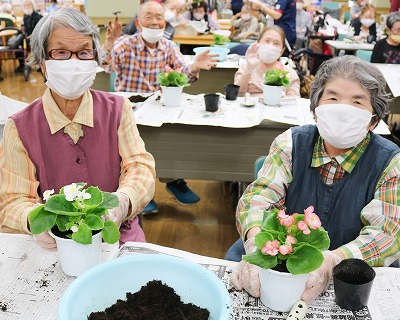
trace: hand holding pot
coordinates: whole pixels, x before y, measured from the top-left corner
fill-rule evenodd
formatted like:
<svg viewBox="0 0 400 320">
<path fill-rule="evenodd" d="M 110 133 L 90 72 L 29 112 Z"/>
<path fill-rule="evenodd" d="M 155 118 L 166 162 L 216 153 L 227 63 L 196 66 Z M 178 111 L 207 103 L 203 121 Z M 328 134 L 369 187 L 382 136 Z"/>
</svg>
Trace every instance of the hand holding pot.
<svg viewBox="0 0 400 320">
<path fill-rule="evenodd" d="M 316 270 L 310 273 L 306 284 L 306 288 L 301 297 L 301 299 L 305 301 L 308 304 L 317 298 L 327 287 L 332 275 L 332 269 L 343 259 L 342 255 L 341 257 L 331 251 L 323 251 L 324 260 L 321 266 Z"/>
<path fill-rule="evenodd" d="M 251 295 L 255 297 L 260 297 L 260 286 L 259 273 L 260 267 L 254 265 L 249 263 L 242 260 L 234 271 L 231 278 L 231 282 L 236 289 L 240 290 L 244 289 Z M 255 247 L 254 244 L 255 238 L 251 237 L 246 241 L 244 245 L 246 253 L 247 254 L 255 251 Z"/>
<path fill-rule="evenodd" d="M 108 213 L 104 216 L 105 220 L 110 220 L 116 223 L 119 227 L 124 219 L 128 216 L 129 212 L 129 204 L 130 202 L 128 196 L 122 193 L 115 192 L 114 194 L 118 197 L 120 205 L 108 211 Z"/>
<path fill-rule="evenodd" d="M 55 239 L 49 235 L 49 234 L 47 231 L 40 234 L 33 235 L 33 238 L 39 246 L 48 251 L 57 251 L 57 247 Z"/>
</svg>

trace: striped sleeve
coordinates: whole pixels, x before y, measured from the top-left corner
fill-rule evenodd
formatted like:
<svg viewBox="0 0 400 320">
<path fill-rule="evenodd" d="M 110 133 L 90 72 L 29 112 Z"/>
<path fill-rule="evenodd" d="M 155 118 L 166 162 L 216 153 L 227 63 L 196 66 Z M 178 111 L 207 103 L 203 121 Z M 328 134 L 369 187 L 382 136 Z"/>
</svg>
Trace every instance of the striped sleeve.
<svg viewBox="0 0 400 320">
<path fill-rule="evenodd" d="M 236 225 L 240 235 L 244 238 L 249 230 L 254 227 L 261 227 L 264 216 L 264 212 L 274 208 L 283 209 L 285 201 L 287 188 L 292 179 L 292 143 L 291 130 L 289 129 L 277 137 L 272 144 L 268 155 L 258 175 L 258 177 L 253 183 L 249 185 L 239 201 L 236 213 Z"/>
<path fill-rule="evenodd" d="M 362 259 L 366 261 L 372 266 L 387 266 L 396 260 L 400 258 L 400 191 L 398 184 L 400 173 L 400 154 L 397 154 L 391 161 L 388 166 L 384 171 L 379 182 L 378 182 L 374 198 L 361 212 L 361 217 L 364 227 L 357 238 L 353 241 L 345 245 L 338 248 L 347 259 L 353 257 Z"/>
<path fill-rule="evenodd" d="M 121 173 L 118 191 L 127 195 L 131 201 L 132 209 L 129 218 L 140 212 L 150 201 L 153 197 L 155 188 L 155 164 L 153 156 L 146 151 L 144 142 L 140 136 L 135 121 L 131 103 L 125 98 L 121 119 L 121 123 L 118 130 L 119 152 L 122 159 L 121 164 Z"/>
<path fill-rule="evenodd" d="M 37 193 L 39 183 L 36 178 L 36 170 L 25 149 L 19 137 L 17 129 L 13 120 L 8 118 L 5 126 L 3 140 L 0 145 L 0 231 L 14 233 L 29 233 L 27 217 L 34 204 L 42 202 Z"/>
</svg>

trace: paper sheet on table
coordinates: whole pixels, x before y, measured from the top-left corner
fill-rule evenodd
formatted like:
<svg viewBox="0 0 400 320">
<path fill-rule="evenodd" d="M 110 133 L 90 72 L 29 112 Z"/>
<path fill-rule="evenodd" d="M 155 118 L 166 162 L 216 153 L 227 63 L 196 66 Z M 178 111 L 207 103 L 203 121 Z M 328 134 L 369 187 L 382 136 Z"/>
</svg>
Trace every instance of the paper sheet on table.
<svg viewBox="0 0 400 320">
<path fill-rule="evenodd" d="M 12 115 L 25 108 L 28 104 L 28 103 L 23 102 L 9 98 L 9 97 L 5 96 L 0 93 L 0 124 L 5 124 L 6 120 Z"/>
</svg>

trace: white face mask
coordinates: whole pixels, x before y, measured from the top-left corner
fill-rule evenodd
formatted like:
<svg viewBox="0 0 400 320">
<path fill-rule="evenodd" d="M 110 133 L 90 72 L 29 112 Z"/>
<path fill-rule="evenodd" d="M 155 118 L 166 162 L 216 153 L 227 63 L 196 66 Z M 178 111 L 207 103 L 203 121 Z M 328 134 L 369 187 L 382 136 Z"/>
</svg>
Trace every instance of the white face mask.
<svg viewBox="0 0 400 320">
<path fill-rule="evenodd" d="M 259 56 L 261 60 L 265 63 L 271 63 L 277 61 L 281 55 L 281 49 L 278 48 L 272 45 L 266 44 L 259 44 L 258 53 Z"/>
<path fill-rule="evenodd" d="M 159 40 L 163 38 L 165 29 L 155 29 L 142 27 L 141 34 L 142 38 L 147 42 L 151 44 L 157 43 Z"/>
<path fill-rule="evenodd" d="M 372 117 L 372 113 L 367 110 L 358 108 L 351 105 L 343 104 L 325 104 L 317 107 L 315 111 L 317 118 L 317 126 L 319 133 L 323 139 L 336 148 L 345 149 L 354 147 L 364 139 L 368 131 L 368 126 Z"/>
<path fill-rule="evenodd" d="M 24 13 L 27 15 L 32 15 L 33 11 L 33 9 L 31 8 L 29 9 L 24 9 Z"/>
<path fill-rule="evenodd" d="M 303 3 L 301 2 L 296 2 L 296 7 L 297 11 L 299 11 L 303 9 Z"/>
<path fill-rule="evenodd" d="M 369 27 L 375 23 L 375 20 L 373 19 L 361 19 L 360 21 L 363 26 L 364 24 L 364 26 L 369 28 Z"/>
<path fill-rule="evenodd" d="M 198 20 L 198 21 L 204 18 L 204 15 L 200 13 L 193 13 L 193 15 L 194 19 Z"/>
<path fill-rule="evenodd" d="M 96 75 L 97 62 L 92 60 L 85 60 L 70 59 L 68 60 L 45 60 L 46 72 L 46 84 L 49 88 L 62 97 L 69 100 L 73 100 L 78 98 L 83 95 L 84 92 L 91 87 Z"/>
<path fill-rule="evenodd" d="M 243 20 L 247 21 L 251 19 L 251 15 L 249 14 L 242 14 L 241 17 Z"/>
<path fill-rule="evenodd" d="M 176 16 L 176 14 L 172 11 L 170 9 L 166 9 L 164 13 L 165 20 L 169 23 L 174 20 L 175 20 Z"/>
</svg>

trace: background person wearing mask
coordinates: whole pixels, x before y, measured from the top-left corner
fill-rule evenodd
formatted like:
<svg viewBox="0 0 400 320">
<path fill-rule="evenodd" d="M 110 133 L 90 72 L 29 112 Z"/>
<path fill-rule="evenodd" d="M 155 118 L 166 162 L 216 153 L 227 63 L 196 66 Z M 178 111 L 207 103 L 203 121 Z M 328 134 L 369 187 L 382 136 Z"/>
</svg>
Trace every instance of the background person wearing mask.
<svg viewBox="0 0 400 320">
<path fill-rule="evenodd" d="M 169 40 L 173 40 L 174 32 L 174 28 L 180 23 L 178 19 L 178 15 L 180 11 L 180 4 L 179 0 L 165 0 L 162 4 L 165 10 L 164 16 L 166 23 L 164 33 L 164 37 Z M 136 14 L 131 21 L 125 26 L 122 32 L 123 35 L 131 35 L 135 34 L 138 30 L 134 21 L 138 18 Z"/>
<path fill-rule="evenodd" d="M 369 4 L 367 4 L 362 7 L 359 17 L 351 21 L 351 26 L 353 29 L 353 34 L 346 37 L 356 41 L 368 42 L 370 43 L 376 41 L 377 35 L 376 21 L 375 20 L 376 14 L 376 10 L 374 6 Z"/>
<path fill-rule="evenodd" d="M 207 27 L 206 32 L 207 32 L 212 29 L 216 30 L 220 30 L 220 26 L 218 24 L 208 12 L 208 8 L 207 3 L 203 1 L 198 1 L 200 2 L 192 3 L 192 8 L 188 11 L 182 14 L 182 17 L 190 21 L 201 21 L 205 23 L 207 23 Z"/>
<path fill-rule="evenodd" d="M 387 37 L 378 41 L 375 45 L 372 53 L 371 60 L 372 63 L 400 64 L 400 12 L 394 12 L 389 14 L 387 18 L 386 25 L 386 29 Z"/>
<path fill-rule="evenodd" d="M 0 5 L 0 18 L 4 18 L 9 19 L 14 23 L 16 22 L 16 19 L 14 15 L 13 14 L 13 8 L 11 4 L 9 3 L 4 3 Z"/>
<path fill-rule="evenodd" d="M 303 8 L 304 3 L 303 0 L 297 0 L 296 3 L 296 47 L 299 48 L 305 47 L 306 43 L 305 42 L 305 37 L 307 36 L 307 32 L 310 31 L 312 23 L 310 13 L 306 12 Z"/>
<path fill-rule="evenodd" d="M 36 3 L 32 0 L 25 0 L 23 4 L 24 11 L 23 22 L 23 28 L 26 38 L 27 44 L 28 48 L 30 44 L 30 36 L 39 21 L 42 17 L 37 11 Z M 24 58 L 24 53 L 18 52 L 15 54 L 19 61 L 20 65 L 14 72 L 23 72 L 25 67 Z"/>
<path fill-rule="evenodd" d="M 370 63 L 350 55 L 328 59 L 321 65 L 311 86 L 310 109 L 316 118 L 316 125 L 293 127 L 277 137 L 271 146 L 270 151 L 258 175 L 258 179 L 249 186 L 239 201 L 236 214 L 236 219 L 239 233 L 245 243 L 246 253 L 254 252 L 254 238 L 260 231 L 264 219 L 272 209 L 285 210 L 287 214 L 301 212 L 312 204 L 330 238 L 330 249 L 323 252 L 324 258 L 323 265 L 309 275 L 302 298 L 307 304 L 317 298 L 326 288 L 330 282 L 333 267 L 346 258 L 361 258 L 373 267 L 388 266 L 394 263 L 398 265 L 400 250 L 400 201 L 399 194 L 400 162 L 400 149 L 392 142 L 372 132 L 380 120 L 389 113 L 389 96 L 386 91 L 386 80 L 377 67 Z M 260 294 L 260 286 L 257 266 L 241 261 L 241 255 L 236 255 L 239 265 L 232 275 L 231 281 L 237 289 L 244 289 L 257 298 Z"/>
<path fill-rule="evenodd" d="M 285 49 L 284 44 L 285 35 L 282 29 L 277 26 L 272 26 L 270 27 L 266 27 L 260 36 L 260 39 L 249 47 L 245 56 L 245 61 L 240 64 L 239 69 L 235 74 L 234 81 L 235 84 L 240 86 L 239 94 L 243 95 L 247 92 L 254 96 L 262 96 L 263 92 L 262 84 L 264 81 L 264 76 L 265 72 L 274 68 L 278 62 L 278 61 Z M 300 81 L 296 72 L 292 68 L 284 66 L 284 70 L 289 72 L 288 76 L 290 79 L 290 86 L 283 89 L 286 96 L 300 97 Z"/>
<path fill-rule="evenodd" d="M 246 39 L 250 37 L 255 35 L 258 27 L 258 23 L 257 18 L 251 15 L 250 9 L 248 4 L 245 4 L 242 8 L 240 13 L 236 14 L 231 19 L 231 25 L 236 28 L 234 32 L 230 35 L 230 40 L 234 42 L 238 42 L 243 39 Z"/>
<path fill-rule="evenodd" d="M 157 75 L 164 71 L 167 65 L 174 69 L 180 68 L 183 72 L 187 74 L 190 82 L 197 81 L 201 69 L 209 70 L 216 65 L 218 55 L 210 55 L 208 50 L 198 55 L 191 65 L 186 64 L 184 57 L 175 43 L 164 38 L 165 21 L 164 16 L 164 8 L 158 2 L 150 1 L 140 5 L 138 11 L 138 18 L 134 21 L 139 32 L 130 36 L 123 36 L 118 39 L 121 27 L 116 16 L 113 24 L 109 23 L 104 47 L 108 55 L 103 66 L 106 72 L 117 72 L 115 84 L 116 91 L 133 92 L 152 92 L 160 90 L 160 85 L 157 81 Z M 167 189 L 180 204 L 190 205 L 199 201 L 200 197 L 191 190 L 183 179 L 167 182 Z M 157 208 L 153 200 L 143 212 L 157 212 Z"/>
<path fill-rule="evenodd" d="M 43 191 L 53 189 L 57 194 L 61 187 L 71 183 L 84 182 L 89 186 L 98 186 L 101 190 L 115 193 L 119 200 L 119 206 L 108 211 L 105 219 L 114 221 L 120 228 L 122 242 L 131 241 L 145 241 L 144 234 L 138 223 L 137 215 L 153 196 L 155 181 L 154 159 L 146 150 L 135 123 L 130 101 L 121 97 L 90 89 L 96 74 L 96 69 L 104 56 L 100 45 L 99 32 L 86 15 L 72 8 L 62 8 L 45 16 L 39 23 L 32 35 L 32 54 L 29 61 L 33 65 L 39 64 L 45 76 L 47 88 L 44 95 L 7 120 L 4 130 L 4 138 L 0 145 L 0 200 L 0 232 L 21 233 L 30 233 L 27 217 L 37 203 L 42 203 Z M 45 249 L 56 250 L 55 240 L 46 232 L 33 237 Z"/>
</svg>

